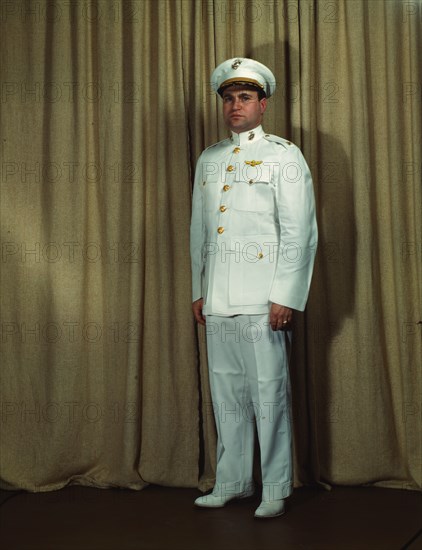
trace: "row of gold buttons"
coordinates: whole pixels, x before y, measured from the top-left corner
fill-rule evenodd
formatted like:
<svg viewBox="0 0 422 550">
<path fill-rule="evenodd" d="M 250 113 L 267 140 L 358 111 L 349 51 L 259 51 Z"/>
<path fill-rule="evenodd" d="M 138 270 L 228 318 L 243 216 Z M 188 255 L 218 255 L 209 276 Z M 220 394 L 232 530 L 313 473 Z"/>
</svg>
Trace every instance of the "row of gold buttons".
<svg viewBox="0 0 422 550">
<path fill-rule="evenodd" d="M 231 186 L 227 184 L 223 186 L 223 190 L 224 192 L 228 192 L 231 188 Z M 220 205 L 219 209 L 222 213 L 226 212 L 227 208 L 225 205 Z M 241 149 L 239 147 L 235 147 L 233 151 L 234 155 L 239 153 Z M 234 166 L 230 164 L 227 168 L 227 172 L 231 172 L 234 170 Z M 224 232 L 224 227 L 219 226 L 217 230 L 218 233 L 221 234 Z"/>
</svg>

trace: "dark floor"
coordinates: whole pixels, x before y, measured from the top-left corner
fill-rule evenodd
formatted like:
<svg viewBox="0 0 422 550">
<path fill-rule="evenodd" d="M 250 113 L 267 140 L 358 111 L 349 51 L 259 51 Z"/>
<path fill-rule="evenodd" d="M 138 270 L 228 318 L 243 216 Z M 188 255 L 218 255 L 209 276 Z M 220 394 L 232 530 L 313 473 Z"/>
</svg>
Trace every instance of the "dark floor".
<svg viewBox="0 0 422 550">
<path fill-rule="evenodd" d="M 338 487 L 330 491 L 305 488 L 295 490 L 288 502 L 287 514 L 279 518 L 259 520 L 253 518 L 253 511 L 259 503 L 258 498 L 232 502 L 223 509 L 209 510 L 194 508 L 193 501 L 201 493 L 193 489 L 176 489 L 151 486 L 139 492 L 127 490 L 103 490 L 73 486 L 58 491 L 46 493 L 34 493 L 0 491 L 0 529 L 0 545 L 3 550 L 209 550 L 354 549 L 422 549 L 422 494 L 414 491 L 374 488 L 352 488 Z"/>
</svg>

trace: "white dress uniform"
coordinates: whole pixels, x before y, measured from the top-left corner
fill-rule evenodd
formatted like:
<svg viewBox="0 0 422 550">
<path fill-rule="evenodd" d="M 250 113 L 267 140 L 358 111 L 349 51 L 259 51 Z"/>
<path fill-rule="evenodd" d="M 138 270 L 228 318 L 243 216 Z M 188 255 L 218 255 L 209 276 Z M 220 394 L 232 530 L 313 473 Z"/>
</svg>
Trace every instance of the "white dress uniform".
<svg viewBox="0 0 422 550">
<path fill-rule="evenodd" d="M 284 332 L 273 332 L 269 324 L 269 313 L 272 302 L 303 312 L 307 301 L 317 243 L 317 229 L 312 181 L 309 169 L 299 149 L 289 141 L 267 133 L 259 126 L 252 130 L 236 134 L 206 149 L 198 159 L 195 177 L 191 226 L 191 246 L 193 301 L 204 299 L 211 394 L 218 435 L 216 483 L 213 494 L 249 495 L 252 484 L 254 425 L 256 421 L 260 446 L 263 489 L 263 500 L 272 501 L 288 497 L 292 490 L 292 473 L 290 387 Z M 248 72 L 246 81 L 261 77 Z"/>
</svg>

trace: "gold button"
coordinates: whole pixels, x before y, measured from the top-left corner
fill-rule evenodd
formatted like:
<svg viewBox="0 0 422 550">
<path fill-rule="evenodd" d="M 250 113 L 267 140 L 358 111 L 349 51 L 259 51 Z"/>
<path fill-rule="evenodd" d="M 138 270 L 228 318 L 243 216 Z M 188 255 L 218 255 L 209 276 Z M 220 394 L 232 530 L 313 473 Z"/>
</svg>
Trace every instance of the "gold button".
<svg viewBox="0 0 422 550">
<path fill-rule="evenodd" d="M 218 231 L 219 234 L 222 234 L 224 232 L 224 228 L 222 227 L 218 227 L 217 231 Z"/>
<path fill-rule="evenodd" d="M 225 186 L 224 184 L 223 191 L 225 192 L 229 191 L 231 187 L 230 186 L 226 184 Z"/>
<path fill-rule="evenodd" d="M 225 212 L 227 209 L 228 208 L 224 205 L 221 205 L 219 209 L 221 212 Z"/>
<path fill-rule="evenodd" d="M 249 180 L 248 184 L 249 182 L 249 186 L 250 185 L 254 183 L 254 180 L 252 179 L 250 180 Z"/>
<path fill-rule="evenodd" d="M 233 151 L 234 154 L 238 154 L 240 152 L 240 148 L 238 147 L 236 147 Z"/>
<path fill-rule="evenodd" d="M 235 168 L 231 165 L 230 164 L 227 168 L 228 173 L 229 172 L 232 172 L 234 169 Z"/>
<path fill-rule="evenodd" d="M 264 255 L 262 254 L 264 253 L 259 253 L 258 256 L 259 259 L 262 259 Z"/>
<path fill-rule="evenodd" d="M 203 186 L 205 186 L 206 185 L 206 181 L 203 181 Z"/>
</svg>

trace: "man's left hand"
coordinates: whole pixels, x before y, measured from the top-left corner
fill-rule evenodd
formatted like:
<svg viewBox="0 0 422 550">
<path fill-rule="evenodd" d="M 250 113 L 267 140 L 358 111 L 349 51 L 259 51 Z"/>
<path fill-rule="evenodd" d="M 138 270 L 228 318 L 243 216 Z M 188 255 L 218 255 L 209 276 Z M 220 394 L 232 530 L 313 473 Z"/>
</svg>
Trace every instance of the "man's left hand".
<svg viewBox="0 0 422 550">
<path fill-rule="evenodd" d="M 279 304 L 273 303 L 270 310 L 270 324 L 273 331 L 280 330 L 289 330 L 291 327 L 291 323 L 293 315 L 293 311 L 292 309 Z"/>
</svg>

